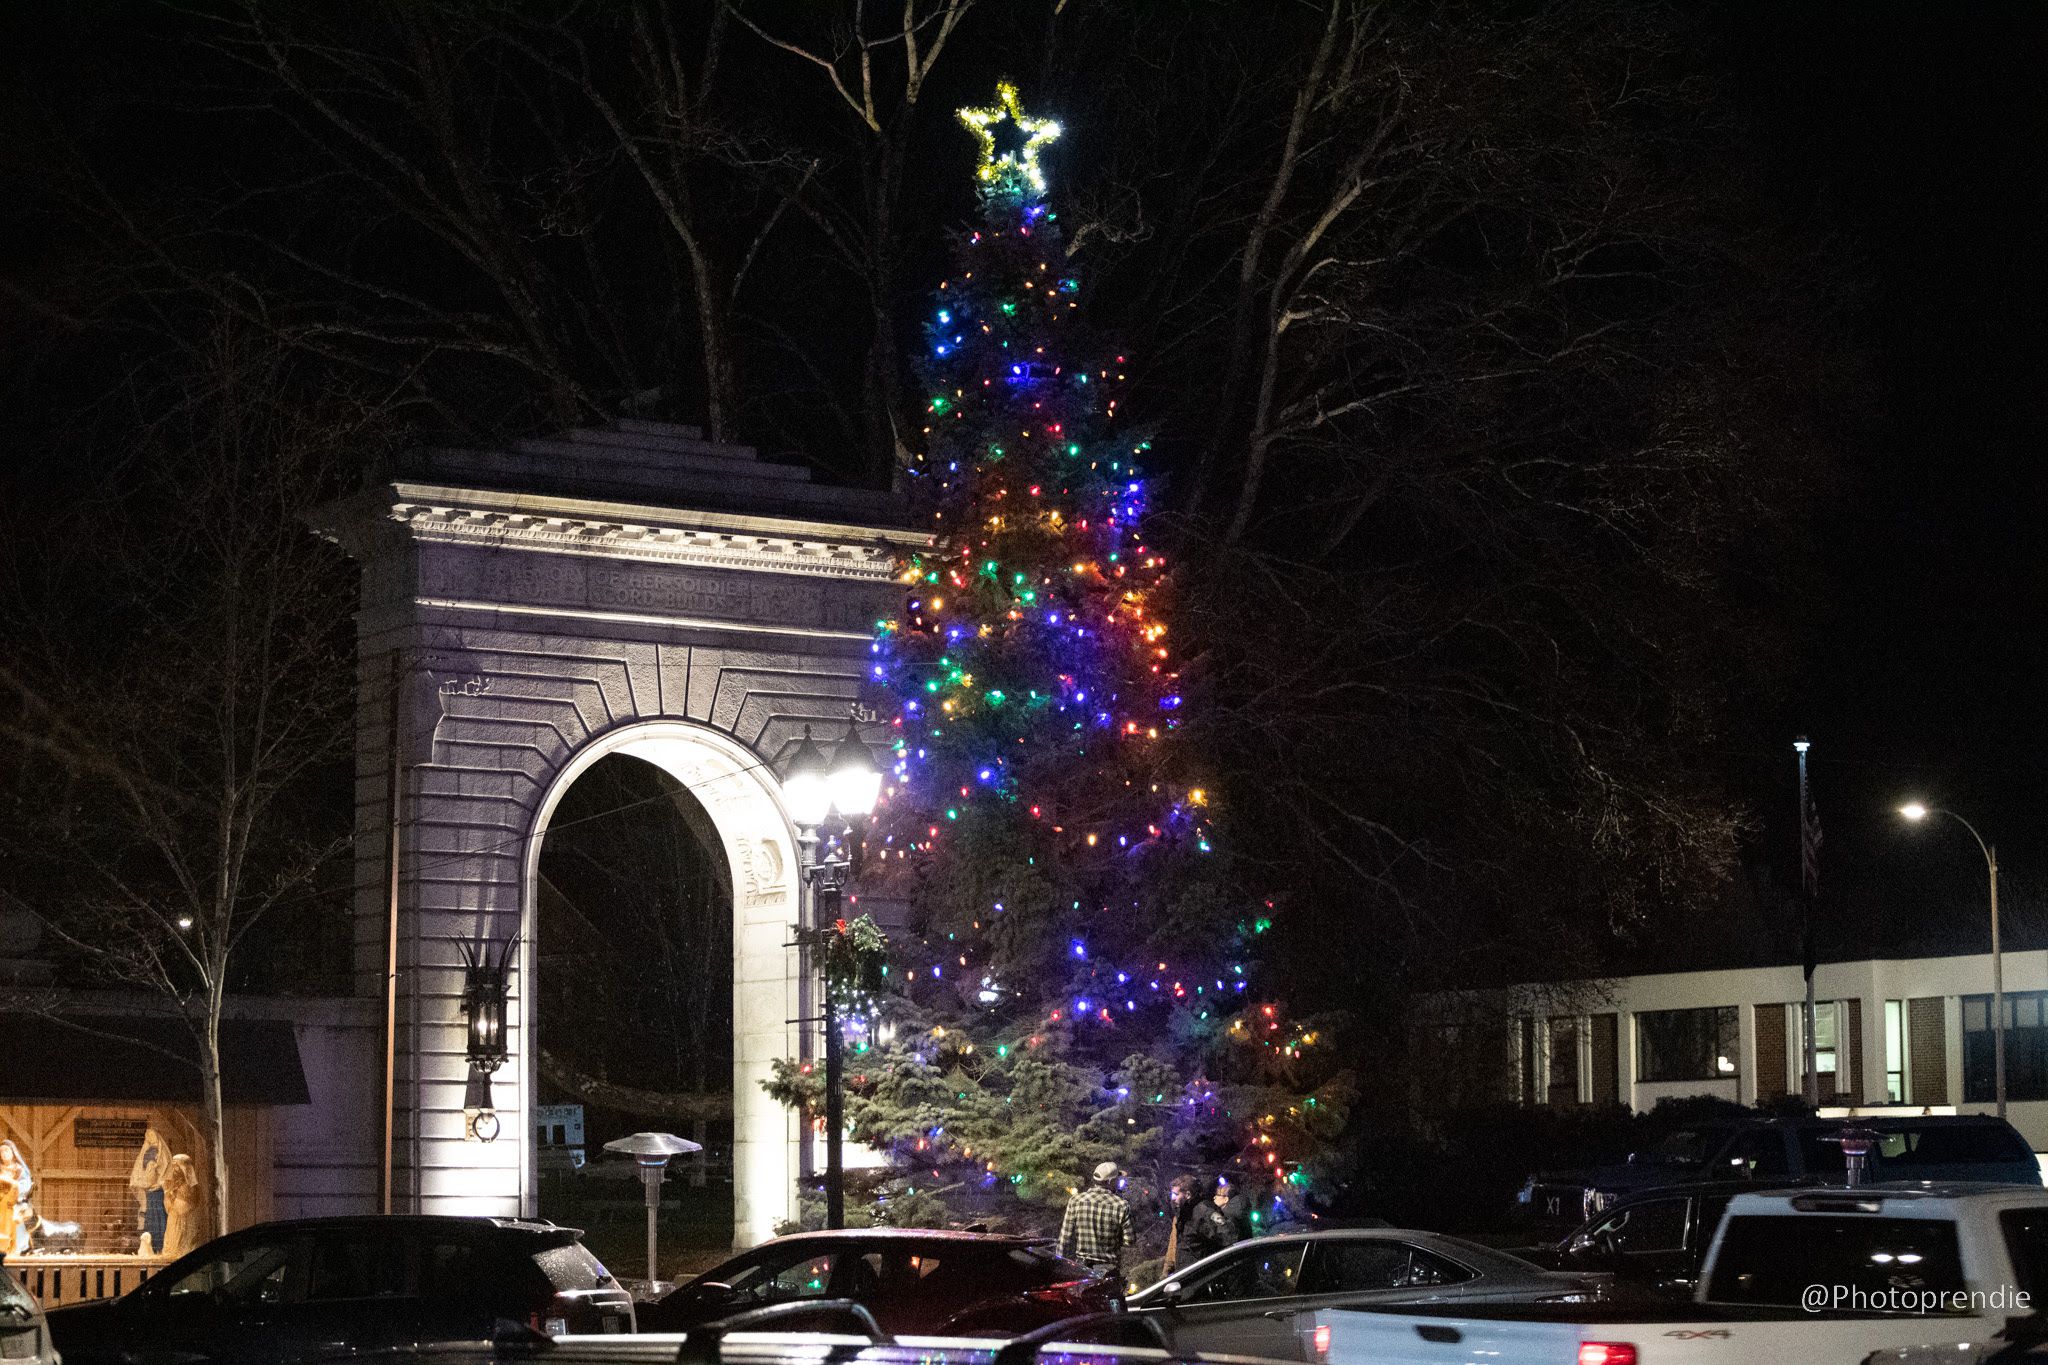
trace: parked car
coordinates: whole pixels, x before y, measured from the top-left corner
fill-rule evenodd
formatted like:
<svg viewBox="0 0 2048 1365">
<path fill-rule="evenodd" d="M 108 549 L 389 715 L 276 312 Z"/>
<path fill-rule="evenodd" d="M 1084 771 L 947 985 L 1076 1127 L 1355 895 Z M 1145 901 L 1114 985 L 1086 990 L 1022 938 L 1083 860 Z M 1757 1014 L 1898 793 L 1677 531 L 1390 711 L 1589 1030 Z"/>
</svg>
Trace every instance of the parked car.
<svg viewBox="0 0 2048 1365">
<path fill-rule="evenodd" d="M 1981 1183 L 1943 1185 L 1917 1182 L 1738 1193 L 1731 1201 L 1711 1244 L 1693 1300 L 1689 1304 L 1469 1305 L 1378 1311 L 1332 1309 L 1318 1315 L 1314 1327 L 1327 1330 L 1327 1365 L 1463 1365 L 1476 1360 L 1516 1361 L 1520 1365 L 1581 1365 L 1590 1360 L 1648 1365 L 1751 1365 L 1755 1362 L 1861 1363 L 1878 1352 L 1938 1343 L 1934 1357 L 1910 1353 L 1905 1360 L 1983 1360 L 1973 1345 L 1993 1338 L 2048 1293 L 2048 1189 Z"/>
<path fill-rule="evenodd" d="M 694 1334 L 645 1334 L 628 1337 L 566 1337 L 527 1341 L 502 1336 L 497 1342 L 431 1346 L 339 1358 L 332 1365 L 583 1365 L 676 1365 L 677 1361 L 726 1365 L 1017 1365 L 1272 1365 L 1239 1357 L 1176 1355 L 1130 1335 L 1128 1320 L 1117 1314 L 1100 1314 L 1054 1325 L 1019 1338 L 889 1337 L 867 1330 L 865 1324 L 842 1320 L 832 1333 L 782 1331 L 782 1315 L 769 1322 L 752 1322 L 726 1336 L 713 1327 Z"/>
<path fill-rule="evenodd" d="M 1846 1169 L 1837 1137 L 1849 1121 L 1826 1119 L 1750 1119 L 1690 1126 L 1670 1133 L 1652 1147 L 1630 1155 L 1625 1163 L 1530 1176 L 1517 1198 L 1519 1211 L 1537 1230 L 1561 1234 L 1626 1197 L 1652 1189 L 1707 1180 L 1747 1181 L 1761 1188 L 1808 1181 L 1840 1182 Z M 1855 1126 L 1879 1132 L 1880 1140 L 1868 1180 L 1973 1181 L 2041 1186 L 2042 1170 L 2026 1140 L 2004 1120 L 1988 1115 L 1872 1117 L 1854 1119 Z"/>
<path fill-rule="evenodd" d="M 1600 1296 L 1605 1277 L 1549 1271 L 1513 1255 L 1440 1234 L 1397 1229 L 1352 1229 L 1258 1238 L 1220 1251 L 1131 1296 L 1126 1307 L 1133 1317 L 1156 1319 L 1171 1349 L 1182 1352 L 1219 1352 L 1298 1361 L 1315 1360 L 1314 1319 L 1317 1310 L 1346 1305 L 1516 1301 L 1587 1302 Z"/>
<path fill-rule="evenodd" d="M 638 1311 L 641 1331 L 680 1332 L 765 1306 L 828 1299 L 850 1300 L 864 1306 L 887 1333 L 1015 1333 L 1112 1306 L 1119 1288 L 1055 1253 L 1048 1243 L 1027 1237 L 937 1230 L 875 1228 L 798 1233 L 770 1240 L 711 1269 Z M 806 1327 L 800 1316 L 778 1326 L 795 1332 Z"/>
<path fill-rule="evenodd" d="M 1712 1238 L 1731 1199 L 1742 1189 L 1765 1187 L 1723 1181 L 1671 1186 L 1623 1199 L 1555 1243 L 1516 1252 L 1541 1267 L 1587 1273 L 1603 1272 L 1614 1276 L 1612 1298 L 1690 1299 Z"/>
<path fill-rule="evenodd" d="M 36 1300 L 23 1289 L 6 1268 L 4 1258 L 0 1256 L 0 1360 L 12 1365 L 59 1365 L 59 1357 L 52 1343 L 44 1315 Z"/>
<path fill-rule="evenodd" d="M 121 1298 L 53 1310 L 49 1330 L 69 1365 L 193 1365 L 197 1362 L 276 1365 L 431 1342 L 487 1339 L 507 1320 L 539 1332 L 631 1333 L 635 1324 L 632 1299 L 581 1241 L 581 1231 L 548 1223 L 478 1217 L 366 1216 L 271 1222 L 213 1240 L 173 1263 Z"/>
</svg>

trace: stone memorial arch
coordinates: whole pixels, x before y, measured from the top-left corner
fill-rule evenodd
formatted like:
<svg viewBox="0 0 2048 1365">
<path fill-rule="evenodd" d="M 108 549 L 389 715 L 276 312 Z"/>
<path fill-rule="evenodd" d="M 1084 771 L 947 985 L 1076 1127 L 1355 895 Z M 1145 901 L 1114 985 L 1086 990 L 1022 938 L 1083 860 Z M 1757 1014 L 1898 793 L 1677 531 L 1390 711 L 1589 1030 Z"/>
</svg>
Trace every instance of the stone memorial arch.
<svg viewBox="0 0 2048 1365">
<path fill-rule="evenodd" d="M 733 1094 L 735 1238 L 749 1245 L 793 1213 L 801 1144 L 793 1117 L 760 1089 L 774 1059 L 798 1054 L 810 991 L 789 945 L 804 904 L 795 839 L 775 770 L 809 723 L 836 734 L 866 678 L 874 621 L 892 609 L 895 556 L 928 539 L 907 529 L 892 495 L 814 485 L 807 470 L 760 461 L 750 448 L 704 442 L 692 427 L 624 420 L 502 450 L 422 451 L 397 478 L 327 509 L 321 527 L 360 561 L 355 944 L 356 991 L 389 1001 L 389 1084 L 375 1095 L 378 1158 L 394 1211 L 533 1214 L 535 883 L 541 843 L 556 805 L 579 774 L 608 754 L 637 756 L 666 770 L 703 805 L 730 866 L 733 895 Z M 516 938 L 505 1064 L 493 1081 L 501 1135 L 487 1144 L 465 1137 L 466 1038 L 461 943 Z"/>
</svg>

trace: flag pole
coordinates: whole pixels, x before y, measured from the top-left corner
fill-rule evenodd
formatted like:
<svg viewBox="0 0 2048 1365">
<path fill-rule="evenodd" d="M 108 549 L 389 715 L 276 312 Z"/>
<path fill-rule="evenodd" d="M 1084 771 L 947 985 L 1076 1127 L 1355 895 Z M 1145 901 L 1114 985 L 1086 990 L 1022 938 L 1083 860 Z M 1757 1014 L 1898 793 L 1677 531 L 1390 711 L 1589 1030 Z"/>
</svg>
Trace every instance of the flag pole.
<svg viewBox="0 0 2048 1365">
<path fill-rule="evenodd" d="M 1802 734 L 1794 742 L 1798 766 L 1798 826 L 1801 906 L 1802 910 L 1802 964 L 1804 980 L 1803 1035 L 1804 1099 L 1809 1106 L 1819 1108 L 1820 1096 L 1817 1063 L 1815 979 L 1817 956 L 1813 922 L 1816 874 L 1815 851 L 1812 845 L 1811 810 L 1808 792 L 1807 757 L 1811 742 Z"/>
</svg>

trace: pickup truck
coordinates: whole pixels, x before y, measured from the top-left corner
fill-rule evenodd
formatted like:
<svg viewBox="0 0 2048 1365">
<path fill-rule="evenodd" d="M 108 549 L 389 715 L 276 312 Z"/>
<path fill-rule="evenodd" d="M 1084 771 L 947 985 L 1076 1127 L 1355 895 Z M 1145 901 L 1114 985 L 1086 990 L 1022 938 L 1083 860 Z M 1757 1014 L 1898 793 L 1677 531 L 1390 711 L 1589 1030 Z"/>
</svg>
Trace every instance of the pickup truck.
<svg viewBox="0 0 2048 1365">
<path fill-rule="evenodd" d="M 1839 1138 L 1846 1125 L 1843 1120 L 1752 1118 L 1689 1126 L 1666 1134 L 1659 1142 L 1621 1162 L 1575 1170 L 1532 1174 L 1518 1194 L 1516 1212 L 1536 1231 L 1559 1236 L 1623 1199 L 1655 1188 L 1706 1181 L 1728 1182 L 1733 1188 L 1778 1188 L 1797 1183 L 1841 1183 L 1846 1171 Z M 2042 1169 L 2025 1139 L 2004 1120 L 1988 1115 L 1887 1115 L 1856 1119 L 1856 1126 L 1878 1133 L 1869 1180 L 1966 1181 L 2041 1185 Z"/>
<path fill-rule="evenodd" d="M 1318 1314 L 1312 1331 L 1326 1365 L 1460 1365 L 1477 1359 L 1529 1365 L 1738 1365 L 1767 1361 L 1854 1365 L 1879 1350 L 1942 1342 L 1954 1345 L 1990 1339 L 2013 1317 L 2031 1313 L 2048 1287 L 2048 1190 L 1997 1184 L 1892 1183 L 1737 1194 L 1711 1244 L 1692 1305 L 1477 1306 L 1446 1311 L 1333 1309 Z"/>
</svg>

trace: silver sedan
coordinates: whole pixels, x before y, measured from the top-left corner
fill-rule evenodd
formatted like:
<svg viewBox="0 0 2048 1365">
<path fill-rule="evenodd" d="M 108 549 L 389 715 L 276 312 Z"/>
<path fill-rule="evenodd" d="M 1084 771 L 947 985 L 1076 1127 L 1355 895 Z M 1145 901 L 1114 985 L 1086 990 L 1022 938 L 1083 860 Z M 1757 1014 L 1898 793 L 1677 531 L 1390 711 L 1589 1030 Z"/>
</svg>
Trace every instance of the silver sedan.
<svg viewBox="0 0 2048 1365">
<path fill-rule="evenodd" d="M 1175 1351 L 1231 1354 L 1304 1361 L 1315 1359 L 1314 1314 L 1320 1309 L 1457 1302 L 1585 1302 L 1600 1296 L 1602 1277 L 1545 1270 L 1511 1255 L 1437 1233 L 1396 1229 L 1360 1229 L 1262 1237 L 1220 1251 L 1129 1297 L 1128 1308 L 1157 1322 Z"/>
</svg>

